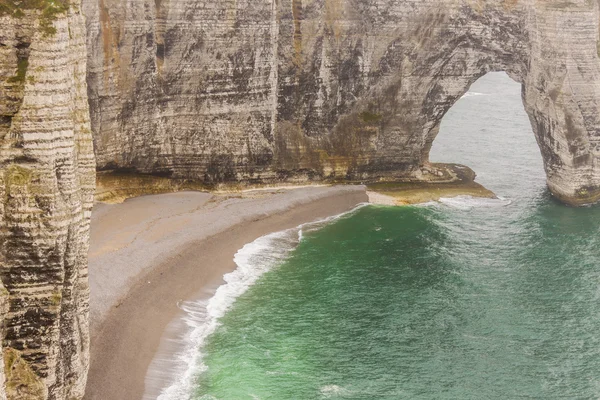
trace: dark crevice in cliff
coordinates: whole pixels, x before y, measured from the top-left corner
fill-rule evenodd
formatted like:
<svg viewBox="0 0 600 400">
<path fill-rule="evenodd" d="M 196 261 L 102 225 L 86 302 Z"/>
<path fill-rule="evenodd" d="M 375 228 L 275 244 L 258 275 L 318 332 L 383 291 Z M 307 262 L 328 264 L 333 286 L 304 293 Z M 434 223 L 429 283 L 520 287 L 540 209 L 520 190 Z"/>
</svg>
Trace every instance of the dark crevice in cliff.
<svg viewBox="0 0 600 400">
<path fill-rule="evenodd" d="M 165 37 L 167 36 L 166 27 L 168 14 L 169 0 L 155 0 L 155 12 L 156 24 L 154 28 L 154 41 L 156 48 L 156 66 L 159 76 L 162 75 L 163 66 L 166 55 L 166 47 L 167 45 Z"/>
<path fill-rule="evenodd" d="M 292 0 L 292 13 L 294 28 L 293 34 L 294 42 L 294 61 L 296 66 L 300 67 L 302 60 L 302 0 Z"/>
<path fill-rule="evenodd" d="M 14 47 L 16 59 L 14 75 L 6 79 L 7 89 L 5 93 L 4 114 L 0 115 L 0 139 L 7 139 L 13 148 L 23 148 L 22 135 L 18 128 L 13 127 L 14 118 L 20 111 L 24 97 L 25 85 L 29 67 L 30 47 L 31 43 L 29 37 L 20 37 Z M 9 132 L 11 137 L 6 137 Z"/>
</svg>

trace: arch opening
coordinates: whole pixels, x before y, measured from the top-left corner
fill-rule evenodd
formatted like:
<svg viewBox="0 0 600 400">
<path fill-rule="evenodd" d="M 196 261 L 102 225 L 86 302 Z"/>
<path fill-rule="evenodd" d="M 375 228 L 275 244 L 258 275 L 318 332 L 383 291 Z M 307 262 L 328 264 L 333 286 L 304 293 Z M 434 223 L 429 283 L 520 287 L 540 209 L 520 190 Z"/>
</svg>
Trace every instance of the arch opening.
<svg viewBox="0 0 600 400">
<path fill-rule="evenodd" d="M 431 163 L 456 163 L 468 166 L 477 174 L 477 181 L 498 195 L 512 197 L 533 196 L 546 189 L 546 178 L 542 156 L 522 100 L 522 85 L 513 80 L 504 72 L 489 72 L 472 84 L 469 89 L 447 112 L 442 119 L 440 127 L 427 156 Z"/>
</svg>

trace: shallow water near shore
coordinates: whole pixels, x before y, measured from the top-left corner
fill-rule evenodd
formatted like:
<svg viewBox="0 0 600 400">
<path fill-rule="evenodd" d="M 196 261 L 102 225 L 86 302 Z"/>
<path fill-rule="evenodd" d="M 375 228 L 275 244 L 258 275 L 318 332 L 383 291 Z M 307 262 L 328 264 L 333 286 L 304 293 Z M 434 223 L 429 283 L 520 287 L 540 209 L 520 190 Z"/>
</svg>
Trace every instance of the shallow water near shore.
<svg viewBox="0 0 600 400">
<path fill-rule="evenodd" d="M 520 87 L 504 74 L 496 73 L 482 77 L 446 116 L 430 157 L 435 162 L 460 162 L 476 170 L 479 182 L 496 193 L 500 199 L 453 198 L 417 206 L 400 207 L 368 206 L 323 224 L 311 225 L 262 238 L 237 253 L 238 274 L 247 273 L 251 280 L 230 277 L 228 297 L 214 300 L 218 311 L 198 321 L 200 331 L 212 323 L 191 355 L 190 387 L 180 387 L 196 399 L 495 399 L 518 398 L 555 399 L 590 399 L 600 397 L 600 207 L 572 208 L 557 203 L 546 190 L 541 157 L 520 100 Z"/>
</svg>

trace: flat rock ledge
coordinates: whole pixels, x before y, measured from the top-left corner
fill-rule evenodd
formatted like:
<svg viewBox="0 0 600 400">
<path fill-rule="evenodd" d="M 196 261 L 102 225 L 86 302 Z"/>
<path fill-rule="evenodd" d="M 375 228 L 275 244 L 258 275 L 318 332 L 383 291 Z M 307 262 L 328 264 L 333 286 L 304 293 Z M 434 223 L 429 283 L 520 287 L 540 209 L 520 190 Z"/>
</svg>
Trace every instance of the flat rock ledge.
<svg viewBox="0 0 600 400">
<path fill-rule="evenodd" d="M 474 171 L 466 166 L 458 164 L 431 164 L 421 169 L 421 181 L 410 182 L 380 182 L 367 185 L 367 192 L 370 203 L 374 204 L 398 206 L 425 203 L 432 201 L 438 201 L 442 198 L 450 198 L 460 196 L 469 196 L 483 198 L 498 198 L 494 193 L 475 181 L 476 175 Z"/>
</svg>

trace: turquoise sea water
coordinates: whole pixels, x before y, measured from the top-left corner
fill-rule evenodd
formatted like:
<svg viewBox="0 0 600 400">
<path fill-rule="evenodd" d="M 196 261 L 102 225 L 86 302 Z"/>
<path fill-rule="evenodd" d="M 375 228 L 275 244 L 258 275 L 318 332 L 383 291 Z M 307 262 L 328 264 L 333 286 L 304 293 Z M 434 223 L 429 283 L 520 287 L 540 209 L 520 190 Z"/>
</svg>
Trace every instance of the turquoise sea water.
<svg viewBox="0 0 600 400">
<path fill-rule="evenodd" d="M 251 255 L 239 258 L 249 272 L 254 267 L 268 269 L 232 304 L 200 348 L 202 371 L 195 374 L 192 398 L 232 400 L 253 399 L 596 399 L 600 398 L 600 207 L 570 208 L 557 203 L 547 192 L 539 153 L 520 100 L 520 87 L 502 74 L 490 74 L 472 86 L 470 94 L 457 103 L 445 119 L 431 156 L 434 161 L 464 162 L 479 173 L 478 181 L 498 194 L 499 200 L 456 199 L 417 207 L 368 206 L 321 226 L 289 231 L 247 248 Z"/>
</svg>

